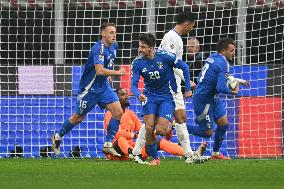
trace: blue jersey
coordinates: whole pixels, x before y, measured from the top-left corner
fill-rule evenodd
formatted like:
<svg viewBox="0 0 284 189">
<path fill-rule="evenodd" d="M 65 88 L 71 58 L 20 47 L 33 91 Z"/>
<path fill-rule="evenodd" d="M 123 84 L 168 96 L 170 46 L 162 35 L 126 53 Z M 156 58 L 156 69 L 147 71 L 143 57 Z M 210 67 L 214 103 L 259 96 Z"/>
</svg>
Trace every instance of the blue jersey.
<svg viewBox="0 0 284 189">
<path fill-rule="evenodd" d="M 216 94 L 221 93 L 228 94 L 232 94 L 231 90 L 227 87 L 226 82 L 227 76 L 229 72 L 229 64 L 226 58 L 222 55 L 218 53 L 213 53 L 213 54 L 209 56 L 206 60 L 204 65 L 199 75 L 197 87 L 194 94 L 194 99 L 204 102 L 204 103 L 213 101 Z"/>
<path fill-rule="evenodd" d="M 98 75 L 96 74 L 95 67 L 96 64 L 102 64 L 104 68 L 112 70 L 118 47 L 117 43 L 112 44 L 110 47 L 106 47 L 102 41 L 103 40 L 98 40 L 93 46 L 90 51 L 90 53 L 82 76 L 80 82 L 80 93 L 84 91 L 87 92 L 93 92 L 98 93 L 104 91 L 104 90 L 109 84 L 108 80 L 108 76 Z"/>
<path fill-rule="evenodd" d="M 175 55 L 166 51 L 159 50 L 155 50 L 154 60 L 147 59 L 141 56 L 139 56 L 133 60 L 132 67 L 132 80 L 131 89 L 134 94 L 137 98 L 140 94 L 138 89 L 138 85 L 140 74 L 144 79 L 144 95 L 150 95 L 167 98 L 173 98 L 171 91 L 175 92 L 177 91 L 177 87 L 173 70 L 173 66 L 174 67 L 184 70 L 183 71 L 186 83 L 186 91 L 190 91 L 189 74 L 189 69 L 186 63 L 178 59 L 177 59 Z"/>
</svg>

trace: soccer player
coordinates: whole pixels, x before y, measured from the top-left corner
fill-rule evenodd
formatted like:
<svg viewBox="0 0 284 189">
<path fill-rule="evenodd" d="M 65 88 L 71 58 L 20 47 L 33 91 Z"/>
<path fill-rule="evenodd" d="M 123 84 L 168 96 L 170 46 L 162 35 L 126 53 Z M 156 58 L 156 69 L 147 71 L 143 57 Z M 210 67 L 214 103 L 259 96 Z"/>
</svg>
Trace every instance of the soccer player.
<svg viewBox="0 0 284 189">
<path fill-rule="evenodd" d="M 198 157 L 195 157 L 190 145 L 189 134 L 187 130 L 186 124 L 187 116 L 186 118 L 185 104 L 182 91 L 181 85 L 181 81 L 184 80 L 182 69 L 174 68 L 174 72 L 177 85 L 177 93 L 173 94 L 175 103 L 175 110 L 174 114 L 175 120 L 174 125 L 176 129 L 176 133 L 180 142 L 180 143 L 184 150 L 186 159 L 185 162 L 190 164 L 194 162 L 196 163 L 200 163 L 200 160 L 197 160 Z M 194 14 L 185 11 L 177 15 L 176 20 L 176 24 L 174 28 L 167 33 L 165 35 L 158 49 L 163 49 L 170 52 L 175 54 L 178 59 L 182 59 L 183 53 L 183 44 L 182 37 L 188 34 L 193 28 L 195 24 L 196 17 Z M 138 155 L 141 151 L 144 144 L 143 141 L 143 135 L 139 134 L 133 151 L 133 155 Z M 201 145 L 201 151 L 204 151 L 207 146 L 204 142 L 202 147 Z M 191 86 L 195 88 L 195 83 L 191 81 Z M 205 158 L 203 161 L 207 159 L 204 157 L 199 157 L 200 159 Z M 139 132 L 140 133 L 144 132 Z"/>
<path fill-rule="evenodd" d="M 85 115 L 97 105 L 110 111 L 112 116 L 107 132 L 106 141 L 103 147 L 103 152 L 119 156 L 121 155 L 115 151 L 112 146 L 112 140 L 118 129 L 121 117 L 123 112 L 117 96 L 111 87 L 108 81 L 108 76 L 120 76 L 125 74 L 125 70 L 121 69 L 117 71 L 113 70 L 113 66 L 118 46 L 116 42 L 116 25 L 113 23 L 105 23 L 100 26 L 101 35 L 101 39 L 96 42 L 91 49 L 83 74 L 80 81 L 80 90 L 77 99 L 77 108 L 75 113 L 64 122 L 62 127 L 56 134 L 51 137 L 52 145 L 55 155 L 60 155 L 60 144 L 62 137 L 73 129 L 73 127 L 83 121 Z"/>
<path fill-rule="evenodd" d="M 153 157 L 152 165 L 159 165 L 160 161 L 157 155 L 157 144 L 155 139 L 154 130 L 157 135 L 165 136 L 167 131 L 168 126 L 172 120 L 175 106 L 171 91 L 175 92 L 177 91 L 177 87 L 174 76 L 173 69 L 174 67 L 182 69 L 185 80 L 185 86 L 186 90 L 185 95 L 186 98 L 192 96 L 189 77 L 189 70 L 187 64 L 180 60 L 173 54 L 166 51 L 159 50 L 155 50 L 155 38 L 152 34 L 149 33 L 143 34 L 139 37 L 139 46 L 138 50 L 140 56 L 133 60 L 132 67 L 132 78 L 131 89 L 133 93 L 142 103 L 142 114 L 146 129 L 146 149 L 148 154 Z M 144 79 L 144 90 L 142 94 L 138 89 L 138 82 L 141 75 Z M 155 124 L 156 115 L 158 117 L 157 124 Z"/>
<path fill-rule="evenodd" d="M 239 85 L 234 89 L 229 89 L 226 84 L 226 79 L 229 73 L 229 64 L 228 60 L 232 60 L 235 54 L 235 43 L 232 39 L 228 38 L 221 38 L 217 43 L 217 53 L 214 53 L 207 58 L 198 78 L 198 83 L 194 94 L 193 99 L 194 110 L 196 114 L 196 120 L 199 126 L 187 126 L 188 130 L 191 134 L 206 138 L 208 138 L 213 135 L 214 121 L 217 123 L 217 128 L 215 132 L 215 137 L 212 155 L 210 159 L 221 159 L 225 160 L 230 159 L 218 152 L 222 144 L 226 131 L 228 127 L 228 120 L 225 111 L 225 109 L 218 97 L 219 93 L 236 95 L 239 89 Z M 245 86 L 250 85 L 246 80 L 238 79 L 239 83 Z"/>
<path fill-rule="evenodd" d="M 123 110 L 123 114 L 121 118 L 119 129 L 115 136 L 113 140 L 113 148 L 122 155 L 119 157 L 115 156 L 107 154 L 106 153 L 106 157 L 111 160 L 129 160 L 129 154 L 131 154 L 135 143 L 134 143 L 133 139 L 137 137 L 137 133 L 141 127 L 145 127 L 145 125 L 141 123 L 139 119 L 135 113 L 127 108 L 130 104 L 129 101 L 129 97 L 127 93 L 124 89 L 120 88 L 115 91 L 119 98 L 120 103 Z M 170 142 L 163 138 L 160 137 L 157 139 L 158 149 L 162 150 L 170 154 L 178 156 L 184 156 L 184 152 L 182 148 L 177 144 Z M 145 159 L 148 157 L 144 146 L 142 150 L 141 157 L 137 161 L 141 164 L 148 164 L 147 162 L 142 160 L 142 158 Z M 107 111 L 105 115 L 104 124 L 105 129 L 107 129 L 109 125 L 109 122 L 111 118 L 111 112 Z M 168 132 L 168 140 L 170 137 L 170 132 Z"/>
<path fill-rule="evenodd" d="M 174 70 L 176 81 L 178 87 L 177 92 L 174 96 L 175 106 L 175 113 L 174 111 L 175 122 L 174 126 L 175 126 L 177 136 L 181 145 L 185 151 L 186 163 L 192 163 L 191 157 L 192 157 L 194 153 L 191 148 L 190 144 L 189 135 L 186 125 L 187 118 L 185 108 L 185 104 L 183 96 L 181 89 L 181 81 L 184 80 L 182 70 L 174 68 Z M 196 15 L 190 12 L 185 11 L 178 14 L 176 18 L 176 24 L 174 28 L 165 34 L 159 48 L 164 49 L 172 53 L 176 54 L 178 59 L 182 59 L 183 53 L 183 45 L 182 36 L 186 36 L 193 28 L 195 25 Z M 195 83 L 191 82 L 192 87 L 195 87 Z"/>
</svg>

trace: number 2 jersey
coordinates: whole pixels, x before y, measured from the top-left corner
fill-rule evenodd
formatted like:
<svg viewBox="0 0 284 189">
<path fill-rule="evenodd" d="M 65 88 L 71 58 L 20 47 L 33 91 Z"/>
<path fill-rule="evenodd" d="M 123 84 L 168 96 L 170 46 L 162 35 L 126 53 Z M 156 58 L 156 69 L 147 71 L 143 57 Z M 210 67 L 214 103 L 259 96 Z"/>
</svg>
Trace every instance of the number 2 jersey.
<svg viewBox="0 0 284 189">
<path fill-rule="evenodd" d="M 215 95 L 219 93 L 230 94 L 232 94 L 231 90 L 227 87 L 226 82 L 229 71 L 229 64 L 226 58 L 222 55 L 218 53 L 213 53 L 207 58 L 198 78 L 198 82 L 194 95 L 194 101 L 202 103 L 211 103 L 214 99 Z"/>
<path fill-rule="evenodd" d="M 138 89 L 138 85 L 140 74 L 144 79 L 144 94 L 163 98 L 173 99 L 171 92 L 171 90 L 176 93 L 177 91 L 177 85 L 175 79 L 173 68 L 178 68 L 183 70 L 185 74 L 184 76 L 186 80 L 186 91 L 190 91 L 189 76 L 189 69 L 186 63 L 185 63 L 179 59 L 177 59 L 175 55 L 166 51 L 159 50 L 155 50 L 155 54 L 153 60 L 148 59 L 140 56 L 133 60 L 132 67 L 132 82 L 131 89 L 135 96 L 139 97 L 140 93 Z"/>
</svg>

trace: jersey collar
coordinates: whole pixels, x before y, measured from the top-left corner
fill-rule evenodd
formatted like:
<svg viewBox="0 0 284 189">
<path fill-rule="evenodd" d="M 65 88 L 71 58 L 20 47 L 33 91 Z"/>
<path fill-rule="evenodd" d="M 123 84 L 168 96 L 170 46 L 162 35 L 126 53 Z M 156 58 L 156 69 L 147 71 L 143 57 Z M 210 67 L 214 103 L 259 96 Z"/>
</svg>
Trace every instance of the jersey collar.
<svg viewBox="0 0 284 189">
<path fill-rule="evenodd" d="M 172 30 L 179 36 L 182 37 L 178 32 L 175 32 L 177 31 L 173 28 Z"/>
</svg>

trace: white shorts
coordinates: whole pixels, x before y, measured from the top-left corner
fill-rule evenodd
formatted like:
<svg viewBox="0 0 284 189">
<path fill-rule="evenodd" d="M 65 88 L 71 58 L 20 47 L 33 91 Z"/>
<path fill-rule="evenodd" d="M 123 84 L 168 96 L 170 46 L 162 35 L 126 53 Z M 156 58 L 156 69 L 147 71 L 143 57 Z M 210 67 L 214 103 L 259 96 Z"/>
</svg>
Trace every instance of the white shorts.
<svg viewBox="0 0 284 189">
<path fill-rule="evenodd" d="M 173 96 L 175 104 L 175 110 L 184 109 L 185 111 L 185 105 L 184 98 L 182 92 L 178 92 L 174 94 L 173 95 Z"/>
</svg>

